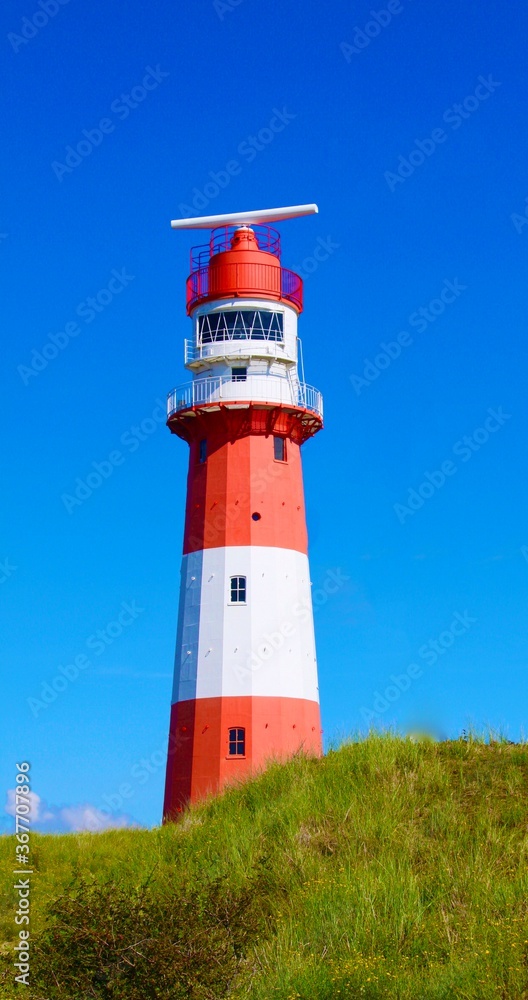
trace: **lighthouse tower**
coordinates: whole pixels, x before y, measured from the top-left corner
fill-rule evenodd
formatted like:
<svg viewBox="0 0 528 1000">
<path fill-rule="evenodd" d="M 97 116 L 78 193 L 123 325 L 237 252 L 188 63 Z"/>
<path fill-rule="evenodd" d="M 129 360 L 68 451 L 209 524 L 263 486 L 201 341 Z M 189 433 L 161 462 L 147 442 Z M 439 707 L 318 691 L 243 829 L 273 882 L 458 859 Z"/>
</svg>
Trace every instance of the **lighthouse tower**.
<svg viewBox="0 0 528 1000">
<path fill-rule="evenodd" d="M 185 343 L 185 363 L 193 378 L 168 396 L 168 427 L 189 444 L 189 468 L 164 813 L 165 821 L 175 819 L 184 807 L 263 767 L 270 758 L 285 759 L 297 752 L 321 755 L 321 729 L 300 446 L 322 427 L 322 395 L 303 381 L 297 326 L 302 307 L 302 278 L 281 265 L 279 234 L 267 224 L 317 211 L 316 205 L 174 221 L 173 228 L 212 228 L 208 244 L 191 251 L 191 273 L 187 280 L 187 309 L 193 333 Z"/>
</svg>

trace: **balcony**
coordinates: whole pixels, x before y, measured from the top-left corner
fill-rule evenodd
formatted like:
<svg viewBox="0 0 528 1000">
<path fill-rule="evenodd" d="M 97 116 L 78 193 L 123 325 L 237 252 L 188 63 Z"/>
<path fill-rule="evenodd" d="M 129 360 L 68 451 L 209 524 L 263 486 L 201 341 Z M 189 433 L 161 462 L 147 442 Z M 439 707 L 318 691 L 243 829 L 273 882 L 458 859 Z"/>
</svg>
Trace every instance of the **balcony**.
<svg viewBox="0 0 528 1000">
<path fill-rule="evenodd" d="M 252 357 L 279 358 L 294 361 L 296 358 L 288 358 L 284 343 L 277 343 L 276 341 L 262 340 L 255 341 L 250 339 L 240 340 L 232 338 L 205 344 L 196 344 L 195 339 L 184 339 L 184 364 L 188 367 L 200 368 L 200 361 L 205 363 L 212 358 L 226 357 L 230 358 L 241 357 L 247 358 Z"/>
<path fill-rule="evenodd" d="M 189 314 L 197 304 L 212 299 L 226 297 L 240 297 L 266 299 L 285 302 L 294 306 L 300 313 L 303 303 L 303 282 L 298 274 L 282 267 L 260 262 L 248 262 L 230 263 L 226 261 L 216 271 L 209 265 L 197 268 L 187 279 L 187 310 Z"/>
<path fill-rule="evenodd" d="M 271 406 L 280 405 L 308 410 L 323 419 L 323 405 L 322 394 L 315 388 L 297 380 L 275 375 L 250 375 L 244 380 L 234 382 L 230 376 L 210 377 L 193 380 L 175 389 L 169 394 L 167 402 L 167 418 L 170 419 L 174 414 L 194 407 L 214 404 L 259 403 Z"/>
</svg>

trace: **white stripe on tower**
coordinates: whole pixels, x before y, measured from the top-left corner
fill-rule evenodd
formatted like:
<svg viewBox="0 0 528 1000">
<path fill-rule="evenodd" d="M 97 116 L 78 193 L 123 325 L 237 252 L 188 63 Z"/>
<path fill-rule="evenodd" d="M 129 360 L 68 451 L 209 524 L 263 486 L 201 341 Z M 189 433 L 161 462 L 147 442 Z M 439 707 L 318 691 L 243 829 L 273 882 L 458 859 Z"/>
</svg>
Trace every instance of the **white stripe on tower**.
<svg viewBox="0 0 528 1000">
<path fill-rule="evenodd" d="M 297 551 L 279 548 L 254 546 L 230 546 L 199 551 L 184 556 L 182 570 L 182 631 L 176 652 L 173 703 L 196 698 L 258 696 L 304 699 L 319 702 L 308 557 Z M 246 579 L 246 602 L 230 602 L 230 579 L 241 576 Z"/>
</svg>

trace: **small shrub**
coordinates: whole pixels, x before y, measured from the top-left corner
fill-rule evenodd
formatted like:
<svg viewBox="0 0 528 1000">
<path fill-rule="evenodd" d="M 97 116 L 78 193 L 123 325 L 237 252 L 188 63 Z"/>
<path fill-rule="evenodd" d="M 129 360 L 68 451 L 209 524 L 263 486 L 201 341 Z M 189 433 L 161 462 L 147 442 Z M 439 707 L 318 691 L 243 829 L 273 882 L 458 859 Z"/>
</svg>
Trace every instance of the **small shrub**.
<svg viewBox="0 0 528 1000">
<path fill-rule="evenodd" d="M 34 995 L 49 1000 L 71 1000 L 75 998 L 97 998 L 103 1000 L 151 1000 L 169 997 L 173 1000 L 215 1000 L 226 996 L 247 947 L 257 936 L 265 933 L 269 910 L 263 903 L 271 874 L 263 858 L 237 893 L 230 887 L 224 875 L 208 883 L 194 879 L 191 886 L 176 878 L 169 883 L 153 878 L 134 888 L 112 882 L 103 884 L 81 880 L 51 905 L 47 915 L 47 924 L 36 945 L 32 968 Z"/>
</svg>

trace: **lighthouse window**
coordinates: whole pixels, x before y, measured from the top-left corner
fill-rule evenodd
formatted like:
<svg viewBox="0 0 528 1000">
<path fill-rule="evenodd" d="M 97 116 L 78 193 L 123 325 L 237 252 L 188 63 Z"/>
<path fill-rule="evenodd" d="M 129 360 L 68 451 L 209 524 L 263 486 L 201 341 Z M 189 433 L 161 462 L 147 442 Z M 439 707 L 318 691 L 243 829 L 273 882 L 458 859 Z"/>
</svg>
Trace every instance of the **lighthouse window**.
<svg viewBox="0 0 528 1000">
<path fill-rule="evenodd" d="M 207 441 L 203 438 L 199 443 L 199 463 L 205 463 L 207 456 Z"/>
<path fill-rule="evenodd" d="M 231 603 L 246 603 L 246 576 L 235 576 L 230 578 L 230 597 Z"/>
<path fill-rule="evenodd" d="M 247 367 L 234 367 L 231 369 L 232 373 L 232 382 L 245 381 L 247 378 Z"/>
<path fill-rule="evenodd" d="M 198 317 L 198 339 L 202 344 L 220 342 L 227 340 L 244 340 L 251 339 L 283 342 L 284 338 L 283 321 L 283 314 L 275 311 L 263 310 L 231 310 L 202 315 Z"/>
<path fill-rule="evenodd" d="M 285 438 L 278 436 L 274 435 L 273 441 L 274 443 L 274 459 L 277 461 L 286 462 L 286 445 Z"/>
<path fill-rule="evenodd" d="M 229 756 L 245 756 L 245 728 L 229 728 Z"/>
</svg>

